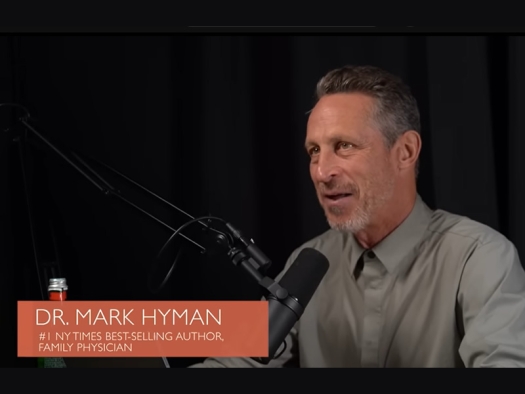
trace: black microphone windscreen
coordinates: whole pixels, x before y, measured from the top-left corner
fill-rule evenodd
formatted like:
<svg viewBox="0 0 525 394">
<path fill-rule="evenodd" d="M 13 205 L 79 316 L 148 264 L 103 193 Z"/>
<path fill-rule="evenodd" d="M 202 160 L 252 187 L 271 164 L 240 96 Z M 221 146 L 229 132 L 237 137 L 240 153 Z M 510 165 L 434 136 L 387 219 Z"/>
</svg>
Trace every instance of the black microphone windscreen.
<svg viewBox="0 0 525 394">
<path fill-rule="evenodd" d="M 305 248 L 300 251 L 298 256 L 278 284 L 288 291 L 290 295 L 296 298 L 304 309 L 309 302 L 329 268 L 329 262 L 325 255 L 318 251 L 312 248 Z"/>
</svg>

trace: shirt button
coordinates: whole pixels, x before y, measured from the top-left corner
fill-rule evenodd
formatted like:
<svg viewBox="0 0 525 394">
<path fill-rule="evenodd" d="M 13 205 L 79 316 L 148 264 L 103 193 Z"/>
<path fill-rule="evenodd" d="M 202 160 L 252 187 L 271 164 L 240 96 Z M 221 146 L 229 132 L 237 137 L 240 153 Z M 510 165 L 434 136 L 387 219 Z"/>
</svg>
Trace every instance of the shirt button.
<svg viewBox="0 0 525 394">
<path fill-rule="evenodd" d="M 374 259 L 376 256 L 374 252 L 373 251 L 369 251 L 368 250 L 367 255 L 370 259 Z"/>
</svg>

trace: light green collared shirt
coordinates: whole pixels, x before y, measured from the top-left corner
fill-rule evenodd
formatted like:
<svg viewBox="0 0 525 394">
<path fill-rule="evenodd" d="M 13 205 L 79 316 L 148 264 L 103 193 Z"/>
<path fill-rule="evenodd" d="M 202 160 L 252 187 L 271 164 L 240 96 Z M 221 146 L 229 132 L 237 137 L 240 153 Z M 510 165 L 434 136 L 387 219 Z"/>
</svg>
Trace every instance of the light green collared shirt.
<svg viewBox="0 0 525 394">
<path fill-rule="evenodd" d="M 431 211 L 418 195 L 413 211 L 400 226 L 372 250 L 364 250 L 351 235 L 331 230 L 309 241 L 293 252 L 278 279 L 283 275 L 304 247 L 312 247 L 323 253 L 330 261 L 330 268 L 307 307 L 301 319 L 286 339 L 287 348 L 283 355 L 266 366 L 244 358 L 211 358 L 190 367 L 451 367 L 525 367 L 525 273 L 513 244 L 498 232 L 478 222 L 440 210 Z"/>
</svg>

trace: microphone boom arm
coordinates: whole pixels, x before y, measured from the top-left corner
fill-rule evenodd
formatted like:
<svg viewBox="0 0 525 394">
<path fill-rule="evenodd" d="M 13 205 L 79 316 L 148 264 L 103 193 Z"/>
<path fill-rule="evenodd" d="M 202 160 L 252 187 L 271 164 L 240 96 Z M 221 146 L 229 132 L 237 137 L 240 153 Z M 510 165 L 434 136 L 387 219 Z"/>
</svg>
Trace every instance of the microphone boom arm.
<svg viewBox="0 0 525 394">
<path fill-rule="evenodd" d="M 0 106 L 11 106 L 21 108 L 25 112 L 24 116 L 17 119 L 21 124 L 42 142 L 53 151 L 106 196 L 116 197 L 155 221 L 174 233 L 175 229 L 144 209 L 135 204 L 123 196 L 120 191 L 115 188 L 98 173 L 85 162 L 77 153 L 70 151 L 71 155 L 76 159 L 77 163 L 69 157 L 40 133 L 29 123 L 30 115 L 26 108 L 18 104 L 5 103 Z M 201 253 L 206 253 L 206 248 L 183 234 L 178 234 L 198 248 Z M 189 214 L 171 204 L 169 205 L 180 212 L 193 219 Z M 148 190 L 144 187 L 139 185 L 142 189 L 148 192 L 152 195 L 160 199 L 158 196 Z M 98 162 L 110 169 L 112 169 L 103 163 Z M 208 227 L 203 221 L 201 224 L 208 228 Z M 117 175 L 122 175 L 113 170 Z M 127 181 L 132 181 L 128 177 Z M 168 201 L 161 199 L 165 203 Z M 133 181 L 135 185 L 139 184 Z"/>
<path fill-rule="evenodd" d="M 106 196 L 115 197 L 124 202 L 173 232 L 172 236 L 164 245 L 160 252 L 178 235 L 190 242 L 199 249 L 202 254 L 206 253 L 206 248 L 180 232 L 191 223 L 199 223 L 206 229 L 215 232 L 216 241 L 220 244 L 227 245 L 229 250 L 228 254 L 236 266 L 241 265 L 258 283 L 263 289 L 266 295 L 285 303 L 292 299 L 290 308 L 302 314 L 301 306 L 290 297 L 287 291 L 274 281 L 262 275 L 271 265 L 271 261 L 255 244 L 252 239 L 245 238 L 242 233 L 231 224 L 220 219 L 209 216 L 197 219 L 183 210 L 147 189 L 143 186 L 104 163 L 91 157 L 79 154 L 73 151 L 69 151 L 70 157 L 46 138 L 29 122 L 30 116 L 29 112 L 23 105 L 12 103 L 2 103 L 0 107 L 9 106 L 21 109 L 25 114 L 17 119 L 24 127 L 26 131 L 30 132 L 66 162 Z M 140 207 L 122 195 L 121 191 L 115 188 L 89 165 L 83 157 L 87 158 L 108 170 L 122 179 L 144 191 L 151 196 L 188 217 L 191 220 L 176 230 L 146 210 Z M 225 224 L 232 241 L 237 241 L 231 245 L 226 234 L 211 227 L 201 219 L 217 219 Z M 165 280 L 172 275 L 168 273 Z M 22 142 L 19 138 L 14 141 Z"/>
</svg>

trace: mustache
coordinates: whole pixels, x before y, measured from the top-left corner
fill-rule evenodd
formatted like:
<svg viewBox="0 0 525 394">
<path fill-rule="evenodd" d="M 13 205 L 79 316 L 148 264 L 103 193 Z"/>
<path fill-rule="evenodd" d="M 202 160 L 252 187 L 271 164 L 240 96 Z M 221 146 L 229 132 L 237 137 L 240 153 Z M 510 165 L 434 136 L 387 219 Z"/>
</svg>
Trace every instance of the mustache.
<svg viewBox="0 0 525 394">
<path fill-rule="evenodd" d="M 353 183 L 339 183 L 335 181 L 331 181 L 326 183 L 324 182 L 318 184 L 318 188 L 319 192 L 324 193 L 329 193 L 327 192 L 333 193 L 335 192 L 343 194 L 356 194 L 359 192 L 359 188 Z"/>
</svg>

